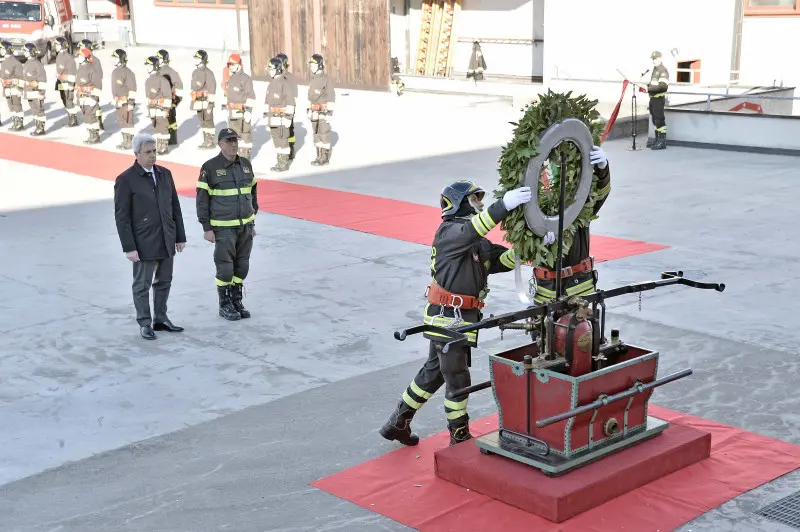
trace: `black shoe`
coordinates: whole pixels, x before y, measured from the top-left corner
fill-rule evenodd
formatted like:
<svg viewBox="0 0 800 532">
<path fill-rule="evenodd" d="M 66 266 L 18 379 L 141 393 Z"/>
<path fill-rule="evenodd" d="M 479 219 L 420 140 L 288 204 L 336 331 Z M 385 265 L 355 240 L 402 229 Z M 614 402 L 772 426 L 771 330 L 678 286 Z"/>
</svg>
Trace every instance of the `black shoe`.
<svg viewBox="0 0 800 532">
<path fill-rule="evenodd" d="M 652 147 L 656 140 L 654 137 L 648 137 L 647 141 L 646 142 L 646 148 L 650 148 Z"/>
<path fill-rule="evenodd" d="M 180 332 L 184 330 L 184 328 L 179 326 L 174 325 L 169 319 L 165 319 L 159 322 L 154 322 L 153 329 L 157 331 Z"/>
<path fill-rule="evenodd" d="M 394 412 L 392 413 L 387 421 L 379 431 L 382 437 L 390 441 L 395 440 L 404 445 L 409 446 L 416 446 L 419 442 L 419 438 L 417 434 L 411 431 L 410 427 L 411 421 L 416 411 L 407 406 L 404 402 L 400 402 Z"/>
<path fill-rule="evenodd" d="M 251 317 L 251 313 L 245 309 L 242 303 L 243 295 L 243 285 L 239 284 L 235 284 L 230 287 L 230 293 L 231 301 L 235 310 L 239 313 L 242 319 L 246 319 Z"/>
<path fill-rule="evenodd" d="M 236 321 L 241 319 L 241 315 L 234 307 L 232 303 L 229 290 L 229 286 L 218 286 L 219 306 L 219 315 L 225 319 L 231 321 Z"/>
<path fill-rule="evenodd" d="M 68 127 L 77 127 L 78 125 L 78 119 L 76 114 L 69 114 Z"/>
<path fill-rule="evenodd" d="M 149 340 L 154 340 L 157 338 L 155 333 L 153 329 L 149 324 L 145 326 L 140 326 L 140 333 L 143 338 Z"/>
<path fill-rule="evenodd" d="M 456 426 L 450 426 L 448 427 L 450 434 L 450 446 L 455 445 L 462 442 L 472 439 L 472 435 L 470 434 L 468 424 L 461 424 Z"/>
<path fill-rule="evenodd" d="M 316 166 L 320 165 L 320 162 L 322 158 L 322 148 L 318 147 L 316 147 L 316 158 L 311 163 L 311 165 Z"/>
<path fill-rule="evenodd" d="M 653 145 L 651 146 L 650 150 L 663 150 L 667 148 L 666 139 L 666 133 L 657 132 L 657 136 L 655 141 Z"/>
</svg>

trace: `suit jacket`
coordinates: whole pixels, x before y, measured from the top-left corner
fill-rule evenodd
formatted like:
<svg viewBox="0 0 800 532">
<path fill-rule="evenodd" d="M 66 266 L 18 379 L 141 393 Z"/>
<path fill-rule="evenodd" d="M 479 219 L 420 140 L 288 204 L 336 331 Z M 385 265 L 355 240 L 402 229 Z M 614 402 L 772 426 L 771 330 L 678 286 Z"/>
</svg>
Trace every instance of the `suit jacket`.
<svg viewBox="0 0 800 532">
<path fill-rule="evenodd" d="M 175 254 L 175 243 L 186 243 L 186 237 L 179 198 L 170 170 L 155 164 L 153 169 L 157 183 L 156 187 L 152 178 L 139 163 L 135 162 L 132 166 L 117 177 L 114 189 L 115 217 L 118 234 L 124 252 L 137 250 L 141 260 L 156 260 L 168 258 Z"/>
</svg>

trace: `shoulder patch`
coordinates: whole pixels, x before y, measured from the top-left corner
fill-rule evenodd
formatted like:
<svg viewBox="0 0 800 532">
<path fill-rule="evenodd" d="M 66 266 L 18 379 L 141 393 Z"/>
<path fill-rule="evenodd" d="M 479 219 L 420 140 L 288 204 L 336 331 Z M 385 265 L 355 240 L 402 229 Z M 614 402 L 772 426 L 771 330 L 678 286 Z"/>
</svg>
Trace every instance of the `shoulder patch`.
<svg viewBox="0 0 800 532">
<path fill-rule="evenodd" d="M 250 168 L 246 166 L 243 166 L 243 172 L 246 174 L 250 174 L 251 172 Z"/>
<path fill-rule="evenodd" d="M 216 171 L 216 175 L 219 176 L 225 176 L 227 173 L 225 169 L 217 169 Z"/>
</svg>

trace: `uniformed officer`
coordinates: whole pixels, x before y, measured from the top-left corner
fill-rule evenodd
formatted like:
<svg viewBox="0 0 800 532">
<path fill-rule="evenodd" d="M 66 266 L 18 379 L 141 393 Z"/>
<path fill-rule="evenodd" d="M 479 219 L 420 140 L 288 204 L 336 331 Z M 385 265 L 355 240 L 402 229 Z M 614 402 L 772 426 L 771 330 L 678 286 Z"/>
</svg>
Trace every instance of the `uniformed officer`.
<svg viewBox="0 0 800 532">
<path fill-rule="evenodd" d="M 219 315 L 225 319 L 232 321 L 250 317 L 250 313 L 242 304 L 244 280 L 247 276 L 255 231 L 255 218 L 258 211 L 257 192 L 257 182 L 250 160 L 238 155 L 238 132 L 226 127 L 218 135 L 219 154 L 202 165 L 197 185 L 196 206 L 198 220 L 202 226 L 205 240 L 215 244 L 214 259 L 216 267 L 216 282 L 219 300 Z"/>
<path fill-rule="evenodd" d="M 178 127 L 176 113 L 177 107 L 183 99 L 183 93 L 184 89 L 181 77 L 176 70 L 169 66 L 170 59 L 168 50 L 162 49 L 156 53 L 160 60 L 160 74 L 165 77 L 170 84 L 172 92 L 172 105 L 169 111 L 168 121 L 169 137 L 169 145 L 178 145 L 178 135 L 177 137 Z"/>
<path fill-rule="evenodd" d="M 283 63 L 279 58 L 274 58 L 269 61 L 266 69 L 267 75 L 270 80 L 266 95 L 264 117 L 267 118 L 273 143 L 277 152 L 277 164 L 270 170 L 280 172 L 288 170 L 291 162 L 290 157 L 290 146 L 289 142 L 290 128 L 295 112 L 295 99 L 292 86 L 283 76 Z"/>
<path fill-rule="evenodd" d="M 81 110 L 83 122 L 87 132 L 87 137 L 84 141 L 85 144 L 94 144 L 100 142 L 100 127 L 98 113 L 101 90 L 98 86 L 97 76 L 97 70 L 92 63 L 96 59 L 88 48 L 81 48 L 78 55 L 79 64 L 76 78 L 76 93 Z"/>
<path fill-rule="evenodd" d="M 12 120 L 11 131 L 18 131 L 24 129 L 24 114 L 22 104 L 22 100 L 24 84 L 23 67 L 22 63 L 14 56 L 12 43 L 8 41 L 2 41 L 0 44 L 0 57 L 4 58 L 0 66 L 0 79 L 2 79 L 3 89 L 3 95 L 6 99 L 7 104 Z"/>
<path fill-rule="evenodd" d="M 95 111 L 97 119 L 97 123 L 100 130 L 104 130 L 103 115 L 102 109 L 99 100 L 102 92 L 104 75 L 102 65 L 100 59 L 92 52 L 97 49 L 97 45 L 88 39 L 84 39 L 79 42 L 79 52 L 84 49 L 89 51 L 91 56 L 91 64 L 95 72 L 93 79 L 97 90 L 99 91 L 98 96 L 98 104 Z"/>
<path fill-rule="evenodd" d="M 199 148 L 214 148 L 215 121 L 213 116 L 216 91 L 216 79 L 212 70 L 208 68 L 208 53 L 204 50 L 197 50 L 194 56 L 196 64 L 196 68 L 192 75 L 191 88 L 192 108 L 196 111 L 201 124 L 204 141 Z"/>
<path fill-rule="evenodd" d="M 45 70 L 40 59 L 41 54 L 35 44 L 27 42 L 24 46 L 24 54 L 27 59 L 23 68 L 23 74 L 25 86 L 25 97 L 28 102 L 35 121 L 35 128 L 31 135 L 36 136 L 45 135 L 45 130 L 46 118 L 44 110 L 44 102 L 47 78 Z"/>
<path fill-rule="evenodd" d="M 533 270 L 533 275 L 536 279 L 536 290 L 534 296 L 534 302 L 538 305 L 557 298 L 565 294 L 571 297 L 585 295 L 596 291 L 597 273 L 594 269 L 594 261 L 590 254 L 590 226 L 577 227 L 571 246 L 562 260 L 563 267 L 561 273 L 561 294 L 556 295 L 556 271 L 536 265 Z M 593 216 L 597 215 L 605 202 L 610 192 L 610 170 L 606 153 L 599 146 L 594 146 L 590 153 L 590 160 L 593 166 L 593 173 L 598 179 L 597 185 L 598 197 L 594 205 Z M 549 180 L 554 194 L 559 189 L 552 184 L 557 182 L 559 171 L 558 164 L 548 164 L 550 172 Z M 552 232 L 545 235 L 544 241 L 545 245 L 549 245 L 557 241 L 555 236 Z"/>
<path fill-rule="evenodd" d="M 57 81 L 56 86 L 68 115 L 68 127 L 74 127 L 78 126 L 78 121 L 77 117 L 79 110 L 75 103 L 75 85 L 77 73 L 77 63 L 74 57 L 70 51 L 70 45 L 64 37 L 58 36 L 55 41 Z"/>
<path fill-rule="evenodd" d="M 646 146 L 654 150 L 661 150 L 666 149 L 666 135 L 667 129 L 664 112 L 665 104 L 665 99 L 669 84 L 669 74 L 662 62 L 662 54 L 658 51 L 654 51 L 651 55 L 654 67 L 651 74 L 651 79 L 648 85 L 648 92 L 650 97 L 649 108 L 655 131 L 655 138 L 652 140 L 648 139 Z"/>
<path fill-rule="evenodd" d="M 169 82 L 160 72 L 160 59 L 156 56 L 150 56 L 144 61 L 149 76 L 146 81 L 145 86 L 146 97 L 148 102 L 148 114 L 155 129 L 154 137 L 156 138 L 158 154 L 163 154 L 167 152 L 170 135 L 168 127 L 168 118 L 172 103 L 172 89 Z"/>
<path fill-rule="evenodd" d="M 115 102 L 117 119 L 122 137 L 122 143 L 116 147 L 124 151 L 132 148 L 132 141 L 136 133 L 134 127 L 134 115 L 135 101 L 137 97 L 137 84 L 135 75 L 131 69 L 127 66 L 128 58 L 126 51 L 122 49 L 116 49 L 112 55 L 116 60 L 116 66 L 111 75 L 112 93 Z"/>
<path fill-rule="evenodd" d="M 326 72 L 322 55 L 314 54 L 309 61 L 310 69 L 312 75 L 308 90 L 309 112 L 314 142 L 317 152 L 317 157 L 311 164 L 316 166 L 329 164 L 331 149 L 331 124 L 335 103 L 335 91 L 333 85 Z"/>
<path fill-rule="evenodd" d="M 251 77 L 244 72 L 241 55 L 234 53 L 229 56 L 227 64 L 230 73 L 225 90 L 226 104 L 228 112 L 228 126 L 238 134 L 240 139 L 238 151 L 240 156 L 249 160 L 252 148 L 252 112 L 255 105 L 256 97 Z"/>
<path fill-rule="evenodd" d="M 486 191 L 469 181 L 457 181 L 444 188 L 439 197 L 443 220 L 434 237 L 430 266 L 432 279 L 427 291 L 427 304 L 424 310 L 424 323 L 442 327 L 462 325 L 480 321 L 484 298 L 488 292 L 488 275 L 514 270 L 515 251 L 489 241 L 484 236 L 515 208 L 531 200 L 532 194 L 529 186 L 507 191 L 504 196 L 484 210 L 482 201 Z M 477 331 L 466 334 L 469 346 L 457 347 L 453 345 L 447 353 L 442 353 L 443 337 L 434 333 L 423 333 L 430 342 L 428 358 L 403 394 L 396 408 L 379 432 L 384 438 L 398 441 L 405 445 L 416 445 L 420 439 L 411 431 L 410 424 L 413 416 L 442 385 L 446 385 L 444 408 L 452 445 L 472 438 L 468 427 L 467 398 L 455 397 L 454 392 L 470 385 L 469 361 L 472 347 L 477 346 Z"/>
<path fill-rule="evenodd" d="M 280 53 L 275 57 L 281 60 L 283 67 L 283 76 L 291 88 L 295 103 L 298 97 L 298 86 L 296 78 L 289 70 L 289 65 L 288 56 L 284 53 Z M 294 116 L 292 116 L 292 121 L 289 130 L 289 138 L 288 140 L 290 149 L 289 156 L 290 161 L 295 159 L 295 147 L 296 141 L 294 125 Z"/>
</svg>

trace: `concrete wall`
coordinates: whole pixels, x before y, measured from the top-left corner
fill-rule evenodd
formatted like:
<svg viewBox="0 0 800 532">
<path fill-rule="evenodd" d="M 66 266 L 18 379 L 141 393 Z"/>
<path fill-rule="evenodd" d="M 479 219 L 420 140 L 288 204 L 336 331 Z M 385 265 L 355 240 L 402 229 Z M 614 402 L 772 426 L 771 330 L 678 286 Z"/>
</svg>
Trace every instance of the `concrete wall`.
<svg viewBox="0 0 800 532">
<path fill-rule="evenodd" d="M 750 114 L 711 112 L 671 109 L 665 111 L 669 141 L 679 145 L 695 145 L 705 147 L 736 148 L 745 151 L 780 152 L 789 152 L 800 156 L 800 117 L 792 116 L 774 116 Z M 650 130 L 650 136 L 655 134 Z"/>
<path fill-rule="evenodd" d="M 132 15 L 135 26 L 136 40 L 138 44 L 149 45 L 190 47 L 217 50 L 225 48 L 229 51 L 237 49 L 238 45 L 236 19 L 236 10 L 231 8 L 165 7 L 154 5 L 153 0 L 130 0 L 133 4 Z M 249 52 L 249 28 L 246 8 L 241 10 L 241 27 L 242 49 Z"/>
<path fill-rule="evenodd" d="M 711 99 L 705 98 L 694 103 L 684 103 L 676 105 L 673 102 L 675 96 L 671 97 L 670 104 L 676 109 L 705 111 L 706 110 L 727 112 L 732 108 L 743 102 L 750 102 L 761 106 L 764 114 L 789 116 L 793 114 L 794 100 L 763 99 L 758 96 L 765 96 L 786 97 L 791 98 L 795 96 L 795 88 L 787 88 L 783 89 L 763 91 L 748 96 L 736 97 L 711 97 Z M 747 113 L 752 111 L 742 110 L 739 113 Z"/>
<path fill-rule="evenodd" d="M 742 44 L 740 70 L 744 82 L 751 85 L 786 85 L 793 86 L 800 85 L 800 63 L 797 58 L 800 51 L 800 17 L 759 17 L 745 17 L 743 24 Z"/>
</svg>

